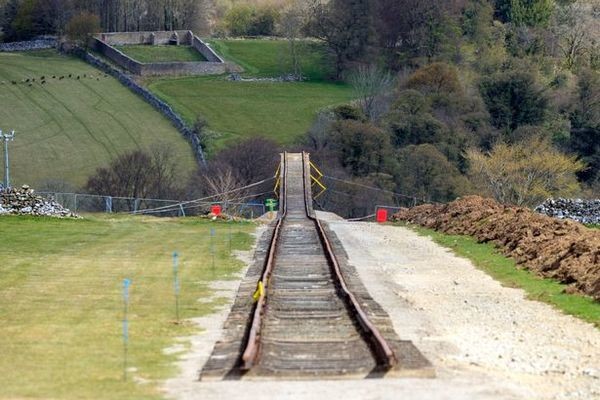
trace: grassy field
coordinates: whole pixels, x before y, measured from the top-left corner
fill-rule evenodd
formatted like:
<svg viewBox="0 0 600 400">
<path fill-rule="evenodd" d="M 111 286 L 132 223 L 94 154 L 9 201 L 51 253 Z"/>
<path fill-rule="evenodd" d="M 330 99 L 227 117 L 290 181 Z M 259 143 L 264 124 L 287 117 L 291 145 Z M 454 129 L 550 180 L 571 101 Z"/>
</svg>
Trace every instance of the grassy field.
<svg viewBox="0 0 600 400">
<path fill-rule="evenodd" d="M 10 144 L 12 183 L 18 185 L 26 183 L 36 187 L 46 180 L 61 180 L 80 186 L 96 168 L 106 164 L 117 155 L 132 149 L 143 148 L 159 143 L 173 147 L 184 169 L 189 170 L 194 166 L 195 161 L 190 147 L 168 120 L 114 79 L 103 75 L 97 70 L 77 59 L 59 55 L 53 50 L 23 53 L 0 53 L 0 130 L 16 129 L 17 135 L 16 140 Z M 33 78 L 36 82 L 24 83 L 19 82 Z M 41 84 L 41 77 L 45 77 L 45 84 Z"/>
<path fill-rule="evenodd" d="M 290 44 L 287 40 L 253 40 L 209 40 L 210 45 L 223 57 L 240 65 L 245 69 L 244 76 L 263 77 L 275 77 L 293 72 Z M 322 43 L 310 41 L 297 41 L 296 45 L 298 50 L 300 69 L 303 76 L 312 81 L 319 81 L 329 79 L 334 73 L 333 65 L 327 56 L 326 49 Z"/>
<path fill-rule="evenodd" d="M 506 286 L 524 289 L 529 298 L 551 304 L 565 313 L 575 316 L 592 323 L 600 328 L 600 303 L 594 301 L 590 298 L 578 295 L 564 293 L 565 286 L 553 280 L 541 278 L 531 272 L 518 268 L 513 260 L 500 254 L 492 244 L 487 243 L 483 244 L 468 236 L 456 235 L 448 235 L 432 230 L 410 225 L 411 228 L 422 235 L 431 237 L 436 243 L 453 250 L 455 254 L 470 260 L 483 271 Z"/>
<path fill-rule="evenodd" d="M 216 149 L 244 138 L 259 135 L 273 139 L 282 144 L 292 144 L 307 131 L 319 110 L 327 106 L 346 103 L 352 99 L 353 91 L 348 85 L 319 82 L 283 83 L 263 82 L 232 82 L 220 77 L 191 77 L 189 78 L 168 78 L 156 80 L 149 83 L 149 88 L 161 98 L 173 106 L 190 124 L 200 115 L 207 119 L 210 129 L 220 134 L 214 145 Z"/>
<path fill-rule="evenodd" d="M 173 288 L 172 251 L 180 253 L 180 313 L 182 319 L 208 314 L 222 300 L 210 298 L 211 292 L 207 286 L 211 280 L 223 279 L 240 270 L 241 264 L 229 256 L 229 231 L 233 249 L 248 249 L 252 241 L 248 233 L 255 229 L 251 223 L 233 223 L 213 222 L 193 218 L 179 219 L 106 215 L 99 215 L 80 220 L 67 220 L 21 217 L 1 217 L 0 234 L 4 251 L 0 271 L 0 398 L 119 399 L 161 398 L 157 388 L 161 380 L 176 373 L 173 362 L 177 356 L 163 353 L 165 348 L 181 342 L 178 337 L 189 335 L 194 329 L 187 323 L 176 324 Z M 123 381 L 123 351 L 121 323 L 123 315 L 122 281 L 125 277 L 131 279 L 129 315 L 130 324 L 129 377 L 127 382 Z M 210 228 L 215 228 L 216 263 L 213 270 L 209 247 Z"/>
<path fill-rule="evenodd" d="M 203 55 L 190 46 L 175 46 L 163 45 L 159 46 L 145 45 L 128 45 L 124 46 L 114 46 L 116 48 L 132 58 L 142 63 L 173 62 L 189 62 L 206 61 L 206 58 L 202 56 Z"/>
</svg>

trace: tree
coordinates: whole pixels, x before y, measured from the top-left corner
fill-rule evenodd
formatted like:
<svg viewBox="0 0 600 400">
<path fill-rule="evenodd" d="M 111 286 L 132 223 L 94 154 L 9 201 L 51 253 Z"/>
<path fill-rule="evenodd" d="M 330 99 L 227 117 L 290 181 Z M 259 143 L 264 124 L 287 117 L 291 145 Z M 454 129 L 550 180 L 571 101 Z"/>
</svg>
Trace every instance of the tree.
<svg viewBox="0 0 600 400">
<path fill-rule="evenodd" d="M 298 3 L 294 2 L 286 7 L 280 18 L 280 27 L 281 33 L 288 41 L 290 49 L 290 55 L 292 66 L 292 73 L 296 76 L 300 77 L 302 73 L 301 68 L 298 41 L 297 39 L 301 36 L 302 29 L 306 23 L 305 18 L 305 13 Z"/>
<path fill-rule="evenodd" d="M 373 65 L 365 66 L 360 65 L 359 68 L 351 72 L 348 79 L 353 88 L 356 97 L 364 115 L 373 120 L 380 116 L 385 111 L 380 108 L 377 100 L 386 95 L 392 86 L 393 80 L 389 73 L 380 69 Z"/>
<path fill-rule="evenodd" d="M 592 70 L 586 70 L 581 72 L 578 83 L 578 97 L 576 107 L 571 116 L 571 132 L 569 144 L 571 150 L 581 157 L 583 161 L 587 164 L 587 168 L 579 172 L 580 179 L 589 184 L 600 183 L 600 73 Z"/>
<path fill-rule="evenodd" d="M 574 196 L 580 189 L 576 174 L 584 168 L 584 164 L 573 156 L 568 156 L 562 153 L 552 146 L 549 140 L 540 138 L 531 138 L 526 141 L 511 145 L 499 143 L 487 155 L 477 150 L 469 150 L 468 155 L 471 165 L 470 176 L 477 187 L 492 196 L 501 203 L 523 206 L 535 206 L 547 198 L 558 196 Z"/>
<path fill-rule="evenodd" d="M 391 145 L 390 144 L 389 135 L 381 129 L 371 124 L 353 120 L 344 120 L 336 122 L 333 126 L 332 133 L 334 143 L 334 147 L 337 152 L 341 165 L 349 171 L 354 176 L 364 176 L 374 173 L 385 172 L 389 159 Z"/>
<path fill-rule="evenodd" d="M 252 183 L 274 176 L 279 160 L 280 149 L 278 144 L 271 140 L 260 137 L 249 138 L 220 151 L 210 162 L 214 165 L 228 166 L 232 171 L 238 180 L 245 185 Z"/>
<path fill-rule="evenodd" d="M 90 37 L 95 33 L 100 32 L 100 21 L 97 15 L 87 12 L 83 12 L 74 16 L 73 16 L 67 25 L 66 29 L 66 33 L 69 39 L 87 48 L 87 44 Z"/>
<path fill-rule="evenodd" d="M 480 92 L 490 114 L 492 125 L 498 129 L 513 130 L 522 125 L 536 125 L 543 122 L 548 106 L 548 100 L 543 91 L 536 83 L 532 74 L 527 72 L 503 72 L 482 79 L 479 86 Z"/>
<path fill-rule="evenodd" d="M 106 167 L 98 168 L 94 175 L 90 176 L 85 187 L 88 192 L 94 194 L 138 198 L 161 198 L 166 199 L 177 198 L 182 194 L 177 185 L 177 163 L 174 155 L 167 146 L 157 147 L 148 152 L 136 150 L 120 155 Z"/>
<path fill-rule="evenodd" d="M 575 66 L 583 61 L 586 54 L 591 54 L 594 50 L 594 44 L 600 42 L 600 19 L 593 16 L 592 4 L 585 3 L 581 1 L 573 2 L 575 3 L 557 7 L 552 26 L 552 32 L 554 33 L 560 53 L 564 61 L 564 64 L 567 69 L 573 69 Z"/>
<path fill-rule="evenodd" d="M 495 16 L 503 22 L 510 22 L 517 26 L 523 25 L 532 27 L 537 26 L 546 26 L 551 18 L 555 4 L 554 0 L 495 0 Z"/>
<path fill-rule="evenodd" d="M 394 145 L 398 147 L 404 147 L 408 145 L 416 145 L 428 143 L 437 143 L 445 141 L 445 137 L 449 134 L 447 127 L 428 113 L 423 113 L 411 115 L 398 112 L 392 112 L 388 118 L 388 124 Z"/>
<path fill-rule="evenodd" d="M 458 0 L 439 1 L 431 0 L 375 0 L 375 7 L 376 16 L 374 26 L 377 38 L 390 68 L 398 68 L 403 58 L 408 58 L 425 56 L 431 59 L 439 53 L 444 45 L 458 42 L 460 38 L 456 37 L 454 17 L 458 16 L 464 7 L 464 1 Z"/>
<path fill-rule="evenodd" d="M 327 3 L 318 1 L 311 7 L 311 15 L 306 28 L 310 34 L 324 41 L 335 56 L 335 78 L 339 79 L 350 62 L 358 60 L 365 54 L 371 38 L 371 22 L 372 12 L 369 0 L 332 0 Z"/>
<path fill-rule="evenodd" d="M 414 72 L 409 78 L 407 85 L 408 88 L 417 89 L 427 94 L 431 93 L 438 94 L 454 94 L 462 92 L 457 70 L 453 66 L 440 62 L 436 62 L 423 67 Z"/>
<path fill-rule="evenodd" d="M 535 27 L 537 26 L 546 27 L 553 13 L 555 4 L 554 0 L 510 0 L 509 20 L 516 26 L 526 26 Z"/>
<path fill-rule="evenodd" d="M 409 194 L 428 201 L 435 201 L 444 202 L 453 200 L 457 197 L 468 193 L 470 188 L 469 182 L 459 171 L 436 147 L 430 144 L 411 145 L 401 149 L 398 153 L 398 166 L 395 178 L 398 192 Z"/>
</svg>

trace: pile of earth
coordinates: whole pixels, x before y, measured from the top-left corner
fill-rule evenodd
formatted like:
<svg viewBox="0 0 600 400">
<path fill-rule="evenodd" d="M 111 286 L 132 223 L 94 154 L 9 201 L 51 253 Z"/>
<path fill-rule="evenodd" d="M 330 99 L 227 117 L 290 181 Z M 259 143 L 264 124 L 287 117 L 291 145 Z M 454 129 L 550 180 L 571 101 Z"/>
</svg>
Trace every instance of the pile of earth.
<svg viewBox="0 0 600 400">
<path fill-rule="evenodd" d="M 34 190 L 25 184 L 20 189 L 14 188 L 0 189 L 0 215 L 26 215 L 43 216 L 65 218 L 79 218 L 79 215 L 73 213 L 58 203 L 46 200 L 42 197 L 34 194 Z"/>
<path fill-rule="evenodd" d="M 541 276 L 553 278 L 569 285 L 568 291 L 580 291 L 600 302 L 600 231 L 588 228 L 576 222 L 568 220 L 560 220 L 536 213 L 526 208 L 504 206 L 492 200 L 476 196 L 467 196 L 445 205 L 437 204 L 429 204 L 401 210 L 392 217 L 396 220 L 405 221 L 451 234 L 460 234 L 473 236 L 480 242 L 492 242 L 506 255 L 515 259 L 517 263 Z"/>
<path fill-rule="evenodd" d="M 584 224 L 600 224 L 600 199 L 591 200 L 573 199 L 567 199 L 559 198 L 557 199 L 549 199 L 535 208 L 535 211 L 546 215 L 558 218 L 568 218 Z"/>
</svg>

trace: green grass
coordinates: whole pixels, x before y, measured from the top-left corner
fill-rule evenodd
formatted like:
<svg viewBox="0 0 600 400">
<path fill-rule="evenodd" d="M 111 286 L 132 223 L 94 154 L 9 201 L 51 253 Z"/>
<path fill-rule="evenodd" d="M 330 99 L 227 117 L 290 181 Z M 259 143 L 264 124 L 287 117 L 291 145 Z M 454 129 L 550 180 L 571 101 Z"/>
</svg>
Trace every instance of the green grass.
<svg viewBox="0 0 600 400">
<path fill-rule="evenodd" d="M 248 40 L 210 40 L 209 42 L 213 49 L 225 58 L 238 64 L 245 69 L 244 76 L 263 77 L 275 77 L 293 72 L 290 44 L 287 40 L 265 40 L 252 39 Z M 296 41 L 300 63 L 300 69 L 303 76 L 312 81 L 326 80 L 334 75 L 333 65 L 327 55 L 324 44 L 312 41 Z"/>
<path fill-rule="evenodd" d="M 600 225 L 598 224 L 588 224 L 590 225 L 585 225 L 588 227 L 594 229 L 600 229 Z"/>
<path fill-rule="evenodd" d="M 424 228 L 410 225 L 411 229 L 422 235 L 431 237 L 437 243 L 452 250 L 459 256 L 469 259 L 480 269 L 506 286 L 524 289 L 530 299 L 541 301 L 552 305 L 567 314 L 573 315 L 600 327 L 600 303 L 595 301 L 588 297 L 574 294 L 568 294 L 564 292 L 565 286 L 554 280 L 542 278 L 527 270 L 519 269 L 514 261 L 500 254 L 493 244 L 487 243 L 478 243 L 473 237 L 458 235 L 449 235 Z"/>
<path fill-rule="evenodd" d="M 3 256 L 0 273 L 0 398 L 122 399 L 161 398 L 157 388 L 162 380 L 177 373 L 173 363 L 177 355 L 165 355 L 162 350 L 182 341 L 178 338 L 196 331 L 190 324 L 175 324 L 172 263 L 172 251 L 179 251 L 181 284 L 180 305 L 182 319 L 205 315 L 223 300 L 210 299 L 209 281 L 223 279 L 240 270 L 241 264 L 229 256 L 229 227 L 227 222 L 212 222 L 195 218 L 175 219 L 145 217 L 97 215 L 81 220 L 66 220 L 25 217 L 0 217 Z M 122 380 L 123 350 L 121 324 L 123 310 L 122 281 L 125 277 L 132 280 L 130 295 L 130 336 L 129 365 L 136 370 L 130 372 L 128 382 Z M 248 233 L 255 229 L 251 223 L 232 223 L 232 249 L 248 249 L 252 240 Z M 213 270 L 209 249 L 209 228 L 215 228 L 216 266 Z"/>
<path fill-rule="evenodd" d="M 116 48 L 132 58 L 142 63 L 178 62 L 191 62 L 206 61 L 205 57 L 191 46 L 175 46 L 163 45 L 159 46 L 145 45 L 128 45 L 124 46 L 114 46 Z"/>
<path fill-rule="evenodd" d="M 307 131 L 320 109 L 328 106 L 346 103 L 352 99 L 353 92 L 350 86 L 345 85 L 321 82 L 282 83 L 264 82 L 232 82 L 220 77 L 190 77 L 188 78 L 165 78 L 149 82 L 149 88 L 161 98 L 167 102 L 191 124 L 200 114 L 207 119 L 210 129 L 221 134 L 213 146 L 220 148 L 228 144 L 237 142 L 241 139 L 258 135 L 271 138 L 282 144 L 293 144 Z"/>
<path fill-rule="evenodd" d="M 190 146 L 167 119 L 113 78 L 106 77 L 97 70 L 77 59 L 60 55 L 54 51 L 41 51 L 22 53 L 0 53 L 0 130 L 16 129 L 17 135 L 15 141 L 10 144 L 11 172 L 13 185 L 29 184 L 35 187 L 47 180 L 61 180 L 80 186 L 96 168 L 107 164 L 116 156 L 124 152 L 139 148 L 147 148 L 156 143 L 162 143 L 173 148 L 186 171 L 192 169 L 195 162 Z M 37 81 L 30 86 L 25 83 L 11 84 L 11 81 L 19 81 L 33 78 Z M 46 84 L 42 85 L 39 79 L 46 76 Z"/>
</svg>

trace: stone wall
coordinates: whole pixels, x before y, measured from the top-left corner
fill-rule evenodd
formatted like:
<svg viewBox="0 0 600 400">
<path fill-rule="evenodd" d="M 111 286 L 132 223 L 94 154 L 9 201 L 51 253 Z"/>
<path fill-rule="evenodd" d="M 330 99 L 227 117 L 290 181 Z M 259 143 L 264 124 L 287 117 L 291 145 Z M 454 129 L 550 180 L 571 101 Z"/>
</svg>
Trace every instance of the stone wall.
<svg viewBox="0 0 600 400">
<path fill-rule="evenodd" d="M 96 38 L 92 38 L 90 42 L 90 47 L 94 50 L 98 52 L 106 57 L 112 61 L 120 67 L 135 74 L 140 75 L 142 74 L 142 70 L 143 64 L 142 64 L 126 55 L 122 52 L 100 40 Z"/>
<path fill-rule="evenodd" d="M 28 51 L 46 49 L 56 48 L 58 44 L 58 40 L 53 37 L 48 37 L 44 38 L 41 38 L 29 41 L 14 42 L 4 43 L 0 43 L 0 52 L 9 52 Z"/>
<path fill-rule="evenodd" d="M 96 36 L 96 38 L 112 46 L 119 45 L 136 45 L 140 44 L 155 45 L 169 45 L 174 34 L 176 34 L 178 38 L 179 44 L 191 45 L 193 34 L 189 31 L 180 30 L 178 31 L 167 31 L 145 32 L 122 32 L 102 33 Z"/>
<path fill-rule="evenodd" d="M 549 216 L 561 219 L 569 219 L 586 224 L 600 224 L 600 199 L 591 200 L 573 199 L 567 199 L 560 198 L 556 199 L 548 199 L 542 204 L 535 208 L 535 211 Z"/>
<path fill-rule="evenodd" d="M 120 81 L 126 87 L 143 98 L 148 103 L 164 115 L 178 130 L 182 135 L 191 145 L 195 156 L 199 164 L 205 164 L 205 157 L 199 138 L 185 122 L 182 117 L 177 114 L 171 107 L 148 90 L 137 83 L 128 75 L 114 68 L 97 57 L 82 50 L 72 51 L 76 55 L 80 57 L 93 66 L 111 75 Z"/>
<path fill-rule="evenodd" d="M 192 46 L 205 57 L 208 62 L 213 62 L 224 63 L 224 60 L 207 44 L 197 37 L 198 36 L 193 35 L 192 40 Z"/>
<path fill-rule="evenodd" d="M 142 64 L 141 71 L 138 75 L 147 76 L 183 75 L 215 75 L 233 72 L 236 72 L 240 69 L 230 63 L 206 62 L 167 62 L 163 63 Z"/>
<path fill-rule="evenodd" d="M 181 75 L 214 75 L 243 71 L 240 67 L 231 63 L 227 63 L 205 43 L 190 31 L 177 31 L 175 32 L 146 32 L 124 33 L 103 33 L 91 39 L 89 44 L 91 48 L 103 55 L 120 67 L 134 74 L 144 76 Z M 114 45 L 149 44 L 166 44 L 172 37 L 176 32 L 180 44 L 190 44 L 207 59 L 207 61 L 197 62 L 174 62 L 152 63 L 141 63 L 128 56 L 114 47 Z"/>
</svg>

